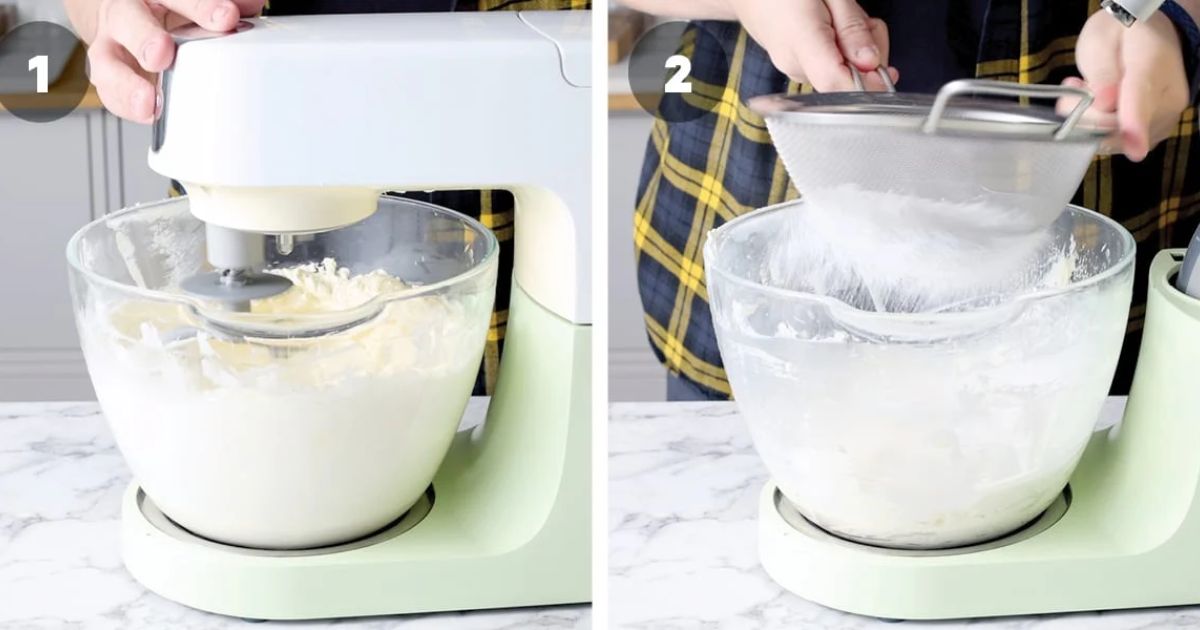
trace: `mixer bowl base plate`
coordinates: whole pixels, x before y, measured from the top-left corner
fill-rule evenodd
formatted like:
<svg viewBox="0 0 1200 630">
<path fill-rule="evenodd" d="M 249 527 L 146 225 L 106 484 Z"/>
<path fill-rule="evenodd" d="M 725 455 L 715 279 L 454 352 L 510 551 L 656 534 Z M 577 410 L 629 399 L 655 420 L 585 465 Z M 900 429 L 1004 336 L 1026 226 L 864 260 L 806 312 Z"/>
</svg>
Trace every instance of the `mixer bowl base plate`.
<svg viewBox="0 0 1200 630">
<path fill-rule="evenodd" d="M 1005 546 L 1032 537 L 1054 525 L 1067 511 L 1071 502 L 1071 491 L 1069 485 L 1048 508 L 1031 521 L 1004 535 L 985 541 L 973 544 L 946 548 L 922 549 L 884 547 L 856 541 L 839 535 L 815 524 L 806 517 L 779 491 L 775 492 L 774 503 L 781 519 L 799 532 L 814 538 L 825 538 L 832 544 L 839 544 L 851 547 L 860 547 L 875 553 L 914 557 L 928 557 L 972 553 Z"/>
<path fill-rule="evenodd" d="M 379 530 L 358 538 L 337 544 L 307 549 L 263 549 L 246 547 L 220 542 L 195 534 L 177 523 L 161 511 L 153 501 L 139 487 L 136 498 L 137 506 L 146 521 L 163 533 L 185 543 L 230 553 L 267 557 L 284 557 L 317 556 L 349 551 L 381 543 L 409 531 L 421 522 L 430 512 L 434 503 L 435 494 L 432 485 L 413 506 L 401 516 Z"/>
</svg>

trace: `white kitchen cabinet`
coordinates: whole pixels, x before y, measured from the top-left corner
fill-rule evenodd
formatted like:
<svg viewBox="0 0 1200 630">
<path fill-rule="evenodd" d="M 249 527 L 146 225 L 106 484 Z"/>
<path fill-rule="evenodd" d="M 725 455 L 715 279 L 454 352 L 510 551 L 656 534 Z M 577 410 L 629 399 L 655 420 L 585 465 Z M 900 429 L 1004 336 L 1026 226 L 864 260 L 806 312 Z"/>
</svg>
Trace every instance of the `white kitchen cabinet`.
<svg viewBox="0 0 1200 630">
<path fill-rule="evenodd" d="M 53 123 L 33 124 L 0 111 L 0 220 L 5 229 L 0 230 L 0 376 L 0 401 L 29 400 L 81 400 L 94 398 L 79 348 L 70 302 L 65 255 L 66 242 L 77 229 L 91 219 L 131 203 L 164 197 L 168 182 L 145 167 L 145 153 L 149 145 L 149 132 L 120 122 L 101 110 L 79 111 Z"/>
<path fill-rule="evenodd" d="M 121 165 L 121 207 L 163 199 L 169 195 L 169 180 L 151 170 L 147 164 L 147 154 L 151 141 L 151 126 L 119 121 L 118 133 Z M 118 120 L 112 117 L 107 117 L 114 122 Z"/>
</svg>

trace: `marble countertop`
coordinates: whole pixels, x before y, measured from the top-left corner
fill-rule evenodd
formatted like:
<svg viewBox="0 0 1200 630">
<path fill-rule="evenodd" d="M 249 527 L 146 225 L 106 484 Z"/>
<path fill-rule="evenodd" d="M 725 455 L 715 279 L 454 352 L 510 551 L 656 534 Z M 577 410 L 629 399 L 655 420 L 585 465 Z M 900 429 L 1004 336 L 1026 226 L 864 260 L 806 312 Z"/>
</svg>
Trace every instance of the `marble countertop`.
<svg viewBox="0 0 1200 630">
<path fill-rule="evenodd" d="M 1002 618 L 961 622 L 890 622 L 838 612 L 809 602 L 778 587 L 760 567 L 757 556 L 756 526 L 759 492 L 768 477 L 733 403 L 619 403 L 611 406 L 609 480 L 609 617 L 612 627 L 663 630 L 677 628 L 848 630 L 879 628 L 897 630 L 970 626 L 998 630 L 1126 630 L 1160 628 L 1200 628 L 1200 607 Z M 1124 400 L 1110 399 L 1100 423 L 1116 422 Z"/>
<path fill-rule="evenodd" d="M 119 516 L 121 497 L 130 477 L 96 403 L 0 403 L 0 627 L 7 630 L 40 628 L 133 629 L 139 628 L 204 629 L 234 627 L 255 629 L 279 626 L 430 629 L 590 628 L 590 606 L 572 606 L 292 623 L 254 623 L 193 610 L 150 593 L 131 578 L 120 561 Z M 482 416 L 483 403 L 475 399 L 467 414 Z"/>
</svg>

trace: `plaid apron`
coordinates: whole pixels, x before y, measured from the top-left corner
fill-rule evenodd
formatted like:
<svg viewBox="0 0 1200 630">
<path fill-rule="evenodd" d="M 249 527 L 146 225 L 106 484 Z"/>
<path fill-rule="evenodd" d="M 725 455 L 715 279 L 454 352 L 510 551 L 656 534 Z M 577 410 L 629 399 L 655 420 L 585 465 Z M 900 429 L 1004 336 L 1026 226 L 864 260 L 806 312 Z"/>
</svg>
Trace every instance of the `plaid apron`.
<svg viewBox="0 0 1200 630">
<path fill-rule="evenodd" d="M 748 99 L 762 94 L 808 91 L 774 69 L 765 51 L 735 22 L 702 22 L 691 25 L 682 42 L 682 52 L 692 58 L 692 95 L 666 95 L 662 108 L 701 107 L 705 112 L 689 122 L 676 124 L 657 121 L 652 132 L 642 170 L 634 220 L 634 236 L 640 293 L 648 336 L 655 354 L 671 374 L 681 377 L 712 398 L 729 398 L 731 393 L 715 339 L 703 272 L 702 247 L 708 231 L 743 213 L 798 197 L 773 148 L 763 120 L 745 106 Z M 1172 137 L 1162 143 L 1140 164 L 1116 156 L 1095 158 L 1072 202 L 1120 220 L 1138 242 L 1133 306 L 1112 391 L 1125 394 L 1131 382 L 1145 313 L 1146 276 L 1151 258 L 1162 248 L 1186 246 L 1200 219 L 1200 157 L 1190 158 L 1191 143 L 1197 140 L 1197 107 L 1186 109 Z M 976 46 L 974 76 L 1023 83 L 1055 84 L 1078 73 L 1073 60 L 1076 38 L 1087 18 L 1098 9 L 1099 0 L 992 0 L 987 6 L 981 27 L 970 42 L 952 42 L 952 47 Z M 971 29 L 951 29 L 951 37 Z M 900 68 L 902 78 L 913 69 Z M 906 44 L 893 40 L 893 49 Z"/>
<path fill-rule="evenodd" d="M 495 387 L 507 321 L 511 287 L 508 281 L 513 274 L 514 198 L 508 191 L 490 191 L 450 191 L 429 193 L 406 193 L 398 196 L 425 201 L 452 209 L 474 218 L 494 232 L 500 244 L 499 265 L 495 304 L 488 333 L 482 366 L 474 391 L 475 395 L 492 394 Z M 423 0 L 420 4 L 407 0 L 350 0 L 304 0 L 300 2 L 274 0 L 267 3 L 263 15 L 312 14 L 335 12 L 350 5 L 355 12 L 401 12 L 414 9 L 427 10 L 436 4 L 454 5 L 453 0 Z M 458 0 L 456 11 L 586 10 L 591 8 L 591 0 Z M 173 182 L 173 195 L 182 194 L 178 184 Z"/>
</svg>

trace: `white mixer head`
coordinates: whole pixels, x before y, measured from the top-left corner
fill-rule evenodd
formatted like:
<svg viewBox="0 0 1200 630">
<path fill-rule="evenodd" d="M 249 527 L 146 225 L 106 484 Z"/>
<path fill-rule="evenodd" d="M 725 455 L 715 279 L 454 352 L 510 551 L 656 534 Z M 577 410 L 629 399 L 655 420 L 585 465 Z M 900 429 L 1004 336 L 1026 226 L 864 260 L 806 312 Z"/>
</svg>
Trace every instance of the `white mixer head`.
<svg viewBox="0 0 1200 630">
<path fill-rule="evenodd" d="M 585 14 L 538 12 L 440 13 L 298 16 L 250 19 L 235 34 L 180 43 L 172 69 L 162 75 L 162 115 L 155 125 L 149 167 L 185 185 L 194 215 L 208 223 L 244 232 L 268 235 L 313 233 L 343 227 L 372 216 L 382 192 L 396 190 L 509 190 L 516 200 L 518 231 L 530 236 L 517 240 L 514 251 L 516 280 L 540 302 L 570 321 L 590 321 L 590 183 L 585 169 L 569 166 L 590 161 L 590 128 L 586 115 L 590 92 L 590 20 Z M 547 104 L 531 116 L 529 102 Z"/>
</svg>

